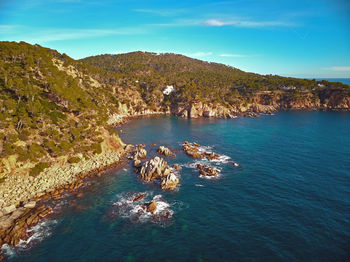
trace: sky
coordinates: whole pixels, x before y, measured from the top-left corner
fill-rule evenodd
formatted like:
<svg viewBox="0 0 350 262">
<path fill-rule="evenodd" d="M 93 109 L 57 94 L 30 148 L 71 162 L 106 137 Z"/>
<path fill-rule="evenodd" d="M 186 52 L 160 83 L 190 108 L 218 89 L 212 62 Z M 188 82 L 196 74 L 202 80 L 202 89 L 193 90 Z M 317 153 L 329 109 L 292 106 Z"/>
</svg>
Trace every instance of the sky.
<svg viewBox="0 0 350 262">
<path fill-rule="evenodd" d="M 350 0 L 237 0 L 227 1 L 171 0 L 161 1 L 149 0 L 145 1 L 125 0 L 0 0 L 0 41 L 23 41 L 55 49 L 76 59 L 93 55 L 125 53 L 139 50 L 160 53 L 177 53 L 203 60 L 222 63 L 250 72 L 288 76 L 318 78 L 350 78 Z"/>
</svg>

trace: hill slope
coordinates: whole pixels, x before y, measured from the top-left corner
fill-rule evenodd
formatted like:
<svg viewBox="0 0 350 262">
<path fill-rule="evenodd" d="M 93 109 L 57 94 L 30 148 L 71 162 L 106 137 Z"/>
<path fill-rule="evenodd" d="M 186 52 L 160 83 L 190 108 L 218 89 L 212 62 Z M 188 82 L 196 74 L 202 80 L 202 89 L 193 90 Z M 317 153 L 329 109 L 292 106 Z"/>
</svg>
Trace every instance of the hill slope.
<svg viewBox="0 0 350 262">
<path fill-rule="evenodd" d="M 0 149 L 2 161 L 0 165 L 0 178 L 21 168 L 26 172 L 31 171 L 34 175 L 44 168 L 34 168 L 37 163 L 50 163 L 61 157 L 67 161 L 73 157 L 88 159 L 103 152 L 103 143 L 107 135 L 115 135 L 109 126 L 120 121 L 120 116 L 125 116 L 167 112 L 185 117 L 232 117 L 240 113 L 251 114 L 258 112 L 269 112 L 283 108 L 301 108 L 350 109 L 350 87 L 339 83 L 282 77 L 269 75 L 265 76 L 244 72 L 238 69 L 220 64 L 206 62 L 174 54 L 158 54 L 143 52 L 138 52 L 116 55 L 102 55 L 83 59 L 77 61 L 54 50 L 21 42 L 0 42 L 0 106 L 1 110 L 0 121 Z M 168 85 L 169 93 L 164 92 Z"/>
</svg>

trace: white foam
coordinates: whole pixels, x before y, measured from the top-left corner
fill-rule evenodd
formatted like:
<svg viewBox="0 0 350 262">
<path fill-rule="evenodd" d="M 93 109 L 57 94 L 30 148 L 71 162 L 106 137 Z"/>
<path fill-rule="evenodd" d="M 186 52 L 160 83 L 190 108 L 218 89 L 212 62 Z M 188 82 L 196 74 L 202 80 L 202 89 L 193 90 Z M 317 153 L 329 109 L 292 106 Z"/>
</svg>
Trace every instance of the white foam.
<svg viewBox="0 0 350 262">
<path fill-rule="evenodd" d="M 204 187 L 204 185 L 200 184 L 195 184 L 196 187 Z"/>
<path fill-rule="evenodd" d="M 148 222 L 161 222 L 166 218 L 170 218 L 174 212 L 170 208 L 170 204 L 165 201 L 161 195 L 156 195 L 150 200 L 149 197 L 153 195 L 153 192 L 144 192 L 142 193 L 126 193 L 118 194 L 117 197 L 119 200 L 112 205 L 116 208 L 116 214 L 121 217 L 130 219 L 134 221 L 135 220 L 143 223 Z M 157 203 L 157 207 L 155 213 L 153 214 L 147 211 L 143 205 L 147 202 L 151 202 L 151 201 L 155 201 Z M 135 202 L 133 201 L 137 195 L 141 194 L 148 194 L 145 198 L 139 201 Z"/>
<path fill-rule="evenodd" d="M 14 247 L 10 246 L 12 245 L 5 244 L 3 246 L 2 244 L 1 250 L 6 257 L 14 257 L 16 255 L 16 251 L 15 251 Z"/>
<path fill-rule="evenodd" d="M 29 244 L 33 242 L 40 242 L 52 234 L 52 230 L 53 226 L 57 224 L 59 222 L 56 220 L 42 220 L 36 225 L 28 229 L 27 228 L 27 233 L 33 233 L 32 237 L 31 235 L 27 240 L 20 240 L 19 244 L 15 247 L 18 247 L 22 249 L 28 248 Z"/>
</svg>

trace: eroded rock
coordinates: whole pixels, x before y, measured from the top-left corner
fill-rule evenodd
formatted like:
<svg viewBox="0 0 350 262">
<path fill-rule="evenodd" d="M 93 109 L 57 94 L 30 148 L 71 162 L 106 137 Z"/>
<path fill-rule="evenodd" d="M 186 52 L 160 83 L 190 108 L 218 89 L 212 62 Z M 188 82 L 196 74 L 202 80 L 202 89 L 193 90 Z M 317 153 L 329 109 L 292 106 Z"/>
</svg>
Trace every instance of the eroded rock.
<svg viewBox="0 0 350 262">
<path fill-rule="evenodd" d="M 166 156 L 171 156 L 176 157 L 176 156 L 169 148 L 162 146 L 160 146 L 157 151 L 158 153 L 158 154 Z"/>
</svg>

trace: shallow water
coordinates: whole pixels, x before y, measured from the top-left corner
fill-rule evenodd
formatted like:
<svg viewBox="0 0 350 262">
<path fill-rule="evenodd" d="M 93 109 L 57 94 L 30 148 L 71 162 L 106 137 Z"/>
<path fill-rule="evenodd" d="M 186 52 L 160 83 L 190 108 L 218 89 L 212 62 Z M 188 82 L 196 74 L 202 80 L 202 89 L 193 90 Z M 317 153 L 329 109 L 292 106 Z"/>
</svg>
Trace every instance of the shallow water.
<svg viewBox="0 0 350 262">
<path fill-rule="evenodd" d="M 157 147 L 150 147 L 152 143 L 179 148 L 184 140 L 212 147 L 207 149 L 228 157 L 221 162 L 210 163 L 222 171 L 216 179 L 202 179 L 194 168 L 195 160 L 177 151 L 177 158 L 166 158 L 169 164 L 177 163 L 183 165 L 180 174 L 181 184 L 176 192 L 162 192 L 157 186 L 140 182 L 129 165 L 92 181 L 92 185 L 85 190 L 83 198 L 73 200 L 68 197 L 62 201 L 59 211 L 45 225 L 39 238 L 14 250 L 5 247 L 9 261 L 303 261 L 350 261 L 350 114 L 338 112 L 282 112 L 275 115 L 256 118 L 240 118 L 229 120 L 215 120 L 201 119 L 187 120 L 170 117 L 157 117 L 137 119 L 119 128 L 124 141 L 130 143 L 146 143 L 149 155 L 154 155 Z M 130 193 L 147 192 L 149 200 L 160 195 L 163 207 L 171 211 L 171 218 L 164 220 L 155 220 L 146 216 L 135 218 L 132 211 L 136 208 L 128 200 Z M 226 161 L 234 161 L 241 164 L 239 169 Z M 125 201 L 131 205 L 121 206 Z"/>
</svg>

